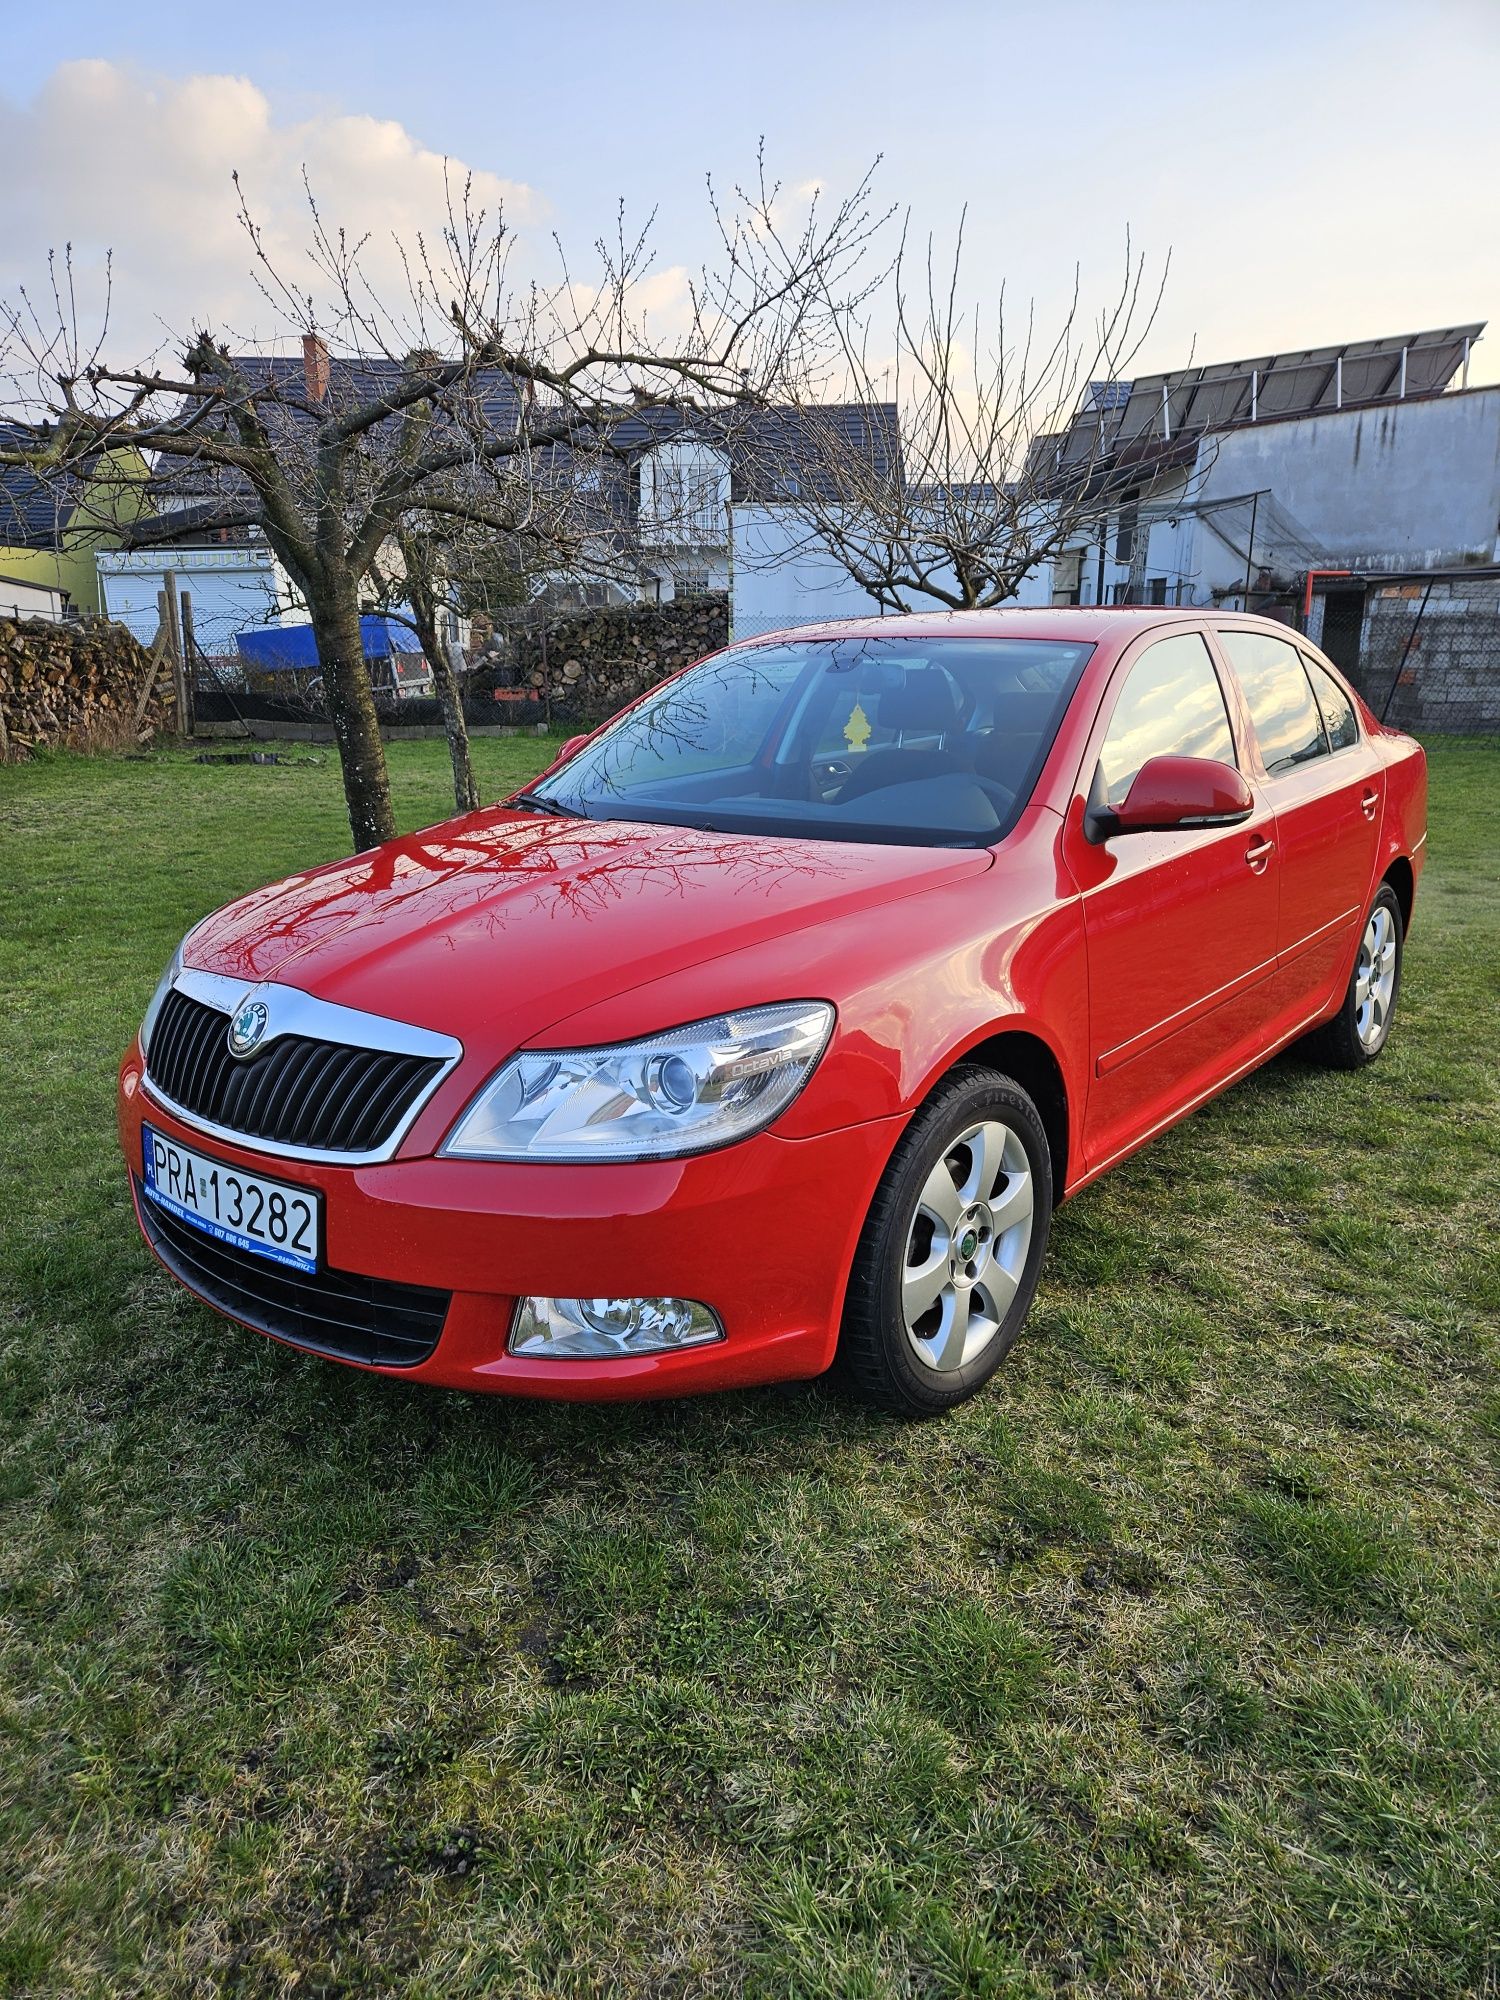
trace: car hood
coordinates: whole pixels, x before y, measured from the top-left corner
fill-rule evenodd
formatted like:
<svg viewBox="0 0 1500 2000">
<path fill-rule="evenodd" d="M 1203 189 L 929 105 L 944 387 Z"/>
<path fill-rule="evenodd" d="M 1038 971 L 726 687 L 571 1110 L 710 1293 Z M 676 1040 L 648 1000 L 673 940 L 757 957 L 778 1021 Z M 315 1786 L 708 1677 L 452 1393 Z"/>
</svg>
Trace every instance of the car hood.
<svg viewBox="0 0 1500 2000">
<path fill-rule="evenodd" d="M 185 951 L 188 965 L 252 983 L 274 979 L 340 1003 L 459 1036 L 471 1051 L 504 1054 L 566 1015 L 701 962 L 988 868 L 989 851 L 886 846 L 723 834 L 669 826 L 564 820 L 494 809 L 463 816 L 346 861 L 287 878 L 222 909 L 194 929 Z M 743 1004 L 798 995 L 746 991 Z"/>
</svg>

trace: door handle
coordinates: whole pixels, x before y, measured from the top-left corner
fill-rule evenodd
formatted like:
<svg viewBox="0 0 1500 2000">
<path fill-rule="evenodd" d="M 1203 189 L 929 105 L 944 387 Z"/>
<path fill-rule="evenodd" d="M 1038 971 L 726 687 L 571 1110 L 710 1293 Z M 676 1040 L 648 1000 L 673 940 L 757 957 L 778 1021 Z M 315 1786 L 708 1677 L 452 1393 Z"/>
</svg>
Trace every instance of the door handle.
<svg viewBox="0 0 1500 2000">
<path fill-rule="evenodd" d="M 1274 851 L 1275 844 L 1273 840 L 1266 838 L 1250 846 L 1246 851 L 1245 860 L 1254 873 L 1260 874 L 1264 872 Z"/>
<path fill-rule="evenodd" d="M 1373 821 L 1379 805 L 1380 794 L 1375 788 L 1367 788 L 1362 794 L 1360 800 L 1361 809 L 1367 820 Z"/>
</svg>

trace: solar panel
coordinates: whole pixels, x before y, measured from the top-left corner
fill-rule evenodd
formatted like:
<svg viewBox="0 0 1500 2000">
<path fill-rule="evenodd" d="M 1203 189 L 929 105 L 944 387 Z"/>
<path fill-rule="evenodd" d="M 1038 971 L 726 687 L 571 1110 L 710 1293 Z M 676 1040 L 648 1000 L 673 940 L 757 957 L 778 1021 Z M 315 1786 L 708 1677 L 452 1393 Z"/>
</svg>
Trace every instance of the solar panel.
<svg viewBox="0 0 1500 2000">
<path fill-rule="evenodd" d="M 1326 411 L 1400 397 L 1432 396 L 1447 387 L 1486 323 L 1475 324 L 1189 367 L 1126 380 L 1090 380 L 1066 434 L 1047 441 L 1053 464 L 1063 468 L 1096 462 L 1100 446 L 1101 415 L 1111 414 L 1109 452 L 1121 460 L 1183 437 L 1241 422 Z"/>
<path fill-rule="evenodd" d="M 1124 409 L 1129 403 L 1133 386 L 1130 381 L 1115 378 L 1089 382 L 1087 393 L 1095 410 L 1101 413 Z"/>
</svg>

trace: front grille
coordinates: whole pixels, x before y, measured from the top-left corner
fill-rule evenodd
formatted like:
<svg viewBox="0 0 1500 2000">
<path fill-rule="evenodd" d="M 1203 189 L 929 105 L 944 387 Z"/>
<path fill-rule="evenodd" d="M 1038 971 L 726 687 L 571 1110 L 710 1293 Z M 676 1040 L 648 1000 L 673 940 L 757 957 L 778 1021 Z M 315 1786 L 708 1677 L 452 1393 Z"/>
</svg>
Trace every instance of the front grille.
<svg viewBox="0 0 1500 2000">
<path fill-rule="evenodd" d="M 352 1046 L 295 1035 L 278 1036 L 247 1060 L 233 1057 L 227 1044 L 228 1015 L 175 989 L 167 997 L 153 1027 L 147 1061 L 148 1077 L 157 1089 L 189 1115 L 251 1138 L 330 1153 L 366 1154 L 382 1148 L 443 1066 L 441 1059 Z"/>
<path fill-rule="evenodd" d="M 434 1351 L 452 1298 L 450 1292 L 390 1282 L 329 1269 L 310 1275 L 277 1266 L 210 1237 L 153 1203 L 138 1177 L 132 1175 L 137 1209 L 146 1238 L 167 1268 L 194 1292 L 231 1317 L 297 1346 L 334 1358 L 395 1367 L 415 1367 Z"/>
</svg>

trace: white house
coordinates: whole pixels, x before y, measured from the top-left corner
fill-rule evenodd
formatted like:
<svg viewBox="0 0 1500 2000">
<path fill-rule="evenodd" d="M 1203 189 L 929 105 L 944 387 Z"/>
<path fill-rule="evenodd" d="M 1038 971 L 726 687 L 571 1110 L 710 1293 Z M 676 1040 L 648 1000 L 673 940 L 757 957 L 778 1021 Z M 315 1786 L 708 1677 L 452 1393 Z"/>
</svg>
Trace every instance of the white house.
<svg viewBox="0 0 1500 2000">
<path fill-rule="evenodd" d="M 1066 432 L 1043 442 L 1053 454 L 1052 476 L 1065 482 L 1070 466 L 1106 489 L 1099 512 L 1084 522 L 1048 575 L 1053 601 L 1089 603 L 1297 601 L 1308 572 L 1329 568 L 1391 572 L 1495 561 L 1500 555 L 1500 388 L 1467 389 L 1469 358 L 1484 323 L 1177 371 L 1129 382 L 1093 384 Z"/>
<path fill-rule="evenodd" d="M 732 521 L 732 633 L 738 639 L 823 621 L 882 615 L 882 605 L 851 577 L 847 569 L 821 545 L 792 501 L 735 504 Z M 1044 604 L 1051 601 L 1051 580 L 1045 567 L 1024 578 L 1010 604 Z M 906 609 L 943 610 L 937 600 L 915 593 L 902 593 Z"/>
</svg>

